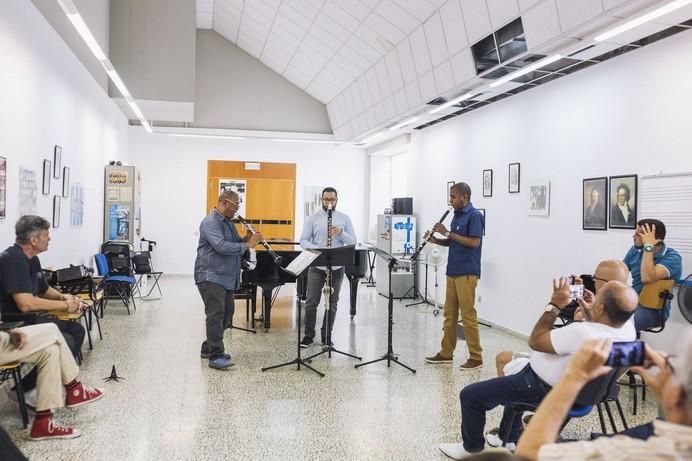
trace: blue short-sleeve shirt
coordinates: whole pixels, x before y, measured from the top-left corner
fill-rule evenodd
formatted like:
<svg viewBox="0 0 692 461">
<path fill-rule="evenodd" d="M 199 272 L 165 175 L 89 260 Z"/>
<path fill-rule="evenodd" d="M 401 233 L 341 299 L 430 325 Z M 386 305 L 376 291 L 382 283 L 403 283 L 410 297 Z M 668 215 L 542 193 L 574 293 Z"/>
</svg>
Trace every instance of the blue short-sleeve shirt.
<svg viewBox="0 0 692 461">
<path fill-rule="evenodd" d="M 481 242 L 477 248 L 471 248 L 463 245 L 451 239 L 449 241 L 449 252 L 446 276 L 477 275 L 480 279 L 481 271 L 482 238 L 484 225 L 484 218 L 481 212 L 475 209 L 470 202 L 464 207 L 454 212 L 454 216 L 451 223 L 450 231 L 461 236 L 481 238 Z"/>
</svg>

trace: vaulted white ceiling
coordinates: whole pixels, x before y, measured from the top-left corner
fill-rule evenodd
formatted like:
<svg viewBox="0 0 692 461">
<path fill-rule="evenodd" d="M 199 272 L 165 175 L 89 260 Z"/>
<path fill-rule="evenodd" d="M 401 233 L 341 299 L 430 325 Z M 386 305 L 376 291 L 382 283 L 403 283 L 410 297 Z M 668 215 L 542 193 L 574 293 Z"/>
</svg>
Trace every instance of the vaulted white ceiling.
<svg viewBox="0 0 692 461">
<path fill-rule="evenodd" d="M 453 97 L 484 81 L 477 74 L 470 46 L 518 17 L 522 18 L 528 53 L 550 54 L 642 11 L 668 2 L 659 0 L 197 0 L 197 27 L 214 30 L 326 105 L 334 133 L 338 139 L 352 140 L 417 114 L 433 99 L 439 96 Z M 692 6 L 608 42 L 598 44 L 586 54 L 597 56 L 692 17 Z M 509 82 L 505 88 L 483 96 L 487 100 L 521 84 Z"/>
</svg>

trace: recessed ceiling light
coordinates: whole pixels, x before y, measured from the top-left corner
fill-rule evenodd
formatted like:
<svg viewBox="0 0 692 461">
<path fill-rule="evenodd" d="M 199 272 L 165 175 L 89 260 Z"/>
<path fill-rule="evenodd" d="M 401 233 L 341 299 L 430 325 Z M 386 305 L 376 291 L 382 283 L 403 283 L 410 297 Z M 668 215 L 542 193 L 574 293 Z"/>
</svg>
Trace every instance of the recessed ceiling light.
<svg viewBox="0 0 692 461">
<path fill-rule="evenodd" d="M 419 117 L 415 116 L 414 116 L 395 125 L 389 128 L 390 131 L 398 130 L 399 129 L 410 124 L 415 122 L 419 120 Z"/>
<path fill-rule="evenodd" d="M 525 75 L 554 62 L 564 57 L 560 54 L 555 54 L 520 69 L 516 71 L 506 75 L 488 84 L 489 87 L 496 87 L 504 84 L 521 76 Z"/>
<path fill-rule="evenodd" d="M 692 0 L 676 0 L 674 1 L 643 15 L 629 21 L 623 23 L 604 33 L 598 35 L 593 39 L 598 42 L 604 41 L 634 28 L 640 25 L 653 20 L 678 9 L 691 3 L 692 3 Z"/>
<path fill-rule="evenodd" d="M 430 114 L 434 114 L 439 112 L 458 103 L 476 96 L 479 92 L 468 92 L 443 104 L 429 111 Z"/>
</svg>

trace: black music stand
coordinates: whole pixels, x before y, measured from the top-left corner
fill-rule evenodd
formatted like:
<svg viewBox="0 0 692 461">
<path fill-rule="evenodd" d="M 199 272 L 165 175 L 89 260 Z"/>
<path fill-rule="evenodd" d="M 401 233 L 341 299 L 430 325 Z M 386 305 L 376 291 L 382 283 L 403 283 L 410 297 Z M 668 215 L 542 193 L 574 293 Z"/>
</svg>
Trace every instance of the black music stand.
<svg viewBox="0 0 692 461">
<path fill-rule="evenodd" d="M 333 266 L 344 266 L 354 264 L 355 254 L 355 245 L 330 248 L 315 248 L 321 254 L 311 264 L 311 266 L 326 266 L 326 270 L 331 274 Z M 334 352 L 362 361 L 362 357 L 350 354 L 339 350 L 333 347 L 331 343 L 330 312 L 330 300 L 326 299 L 326 305 L 324 323 L 326 328 L 325 335 L 325 342 L 322 351 L 307 357 L 306 361 L 326 353 L 329 358 L 331 358 L 331 353 Z M 332 281 L 332 277 L 329 277 L 330 284 L 329 287 L 329 298 L 331 298 L 331 293 L 333 292 Z M 322 296 L 326 295 L 324 292 Z"/>
<path fill-rule="evenodd" d="M 394 299 L 392 289 L 392 273 L 393 269 L 399 262 L 396 257 L 378 248 L 374 248 L 376 255 L 381 257 L 388 264 L 389 276 L 388 316 L 388 351 L 381 358 L 355 365 L 356 368 L 386 360 L 389 368 L 392 361 L 416 374 L 416 370 L 406 365 L 399 361 L 397 356 L 394 354 L 392 345 L 393 335 L 393 301 Z"/>
<path fill-rule="evenodd" d="M 295 364 L 297 365 L 297 370 L 301 370 L 301 365 L 309 369 L 322 377 L 326 376 L 323 373 L 313 368 L 309 365 L 301 358 L 301 349 L 300 345 L 301 339 L 301 310 L 302 312 L 301 303 L 301 299 L 298 292 L 296 290 L 297 327 L 297 338 L 296 342 L 297 348 L 297 357 L 291 361 L 267 367 L 261 369 L 262 372 Z M 294 275 L 298 278 L 304 271 Z M 314 260 L 312 265 L 314 265 Z"/>
<path fill-rule="evenodd" d="M 406 307 L 414 306 L 424 304 L 433 305 L 433 303 L 429 301 L 428 294 L 428 265 L 427 260 L 423 263 L 425 266 L 424 289 L 424 294 L 421 294 L 419 290 L 416 290 L 419 298 L 422 300 L 417 302 L 406 304 Z M 414 274 L 417 275 L 417 271 L 414 270 Z M 419 262 L 416 259 L 415 262 Z"/>
</svg>

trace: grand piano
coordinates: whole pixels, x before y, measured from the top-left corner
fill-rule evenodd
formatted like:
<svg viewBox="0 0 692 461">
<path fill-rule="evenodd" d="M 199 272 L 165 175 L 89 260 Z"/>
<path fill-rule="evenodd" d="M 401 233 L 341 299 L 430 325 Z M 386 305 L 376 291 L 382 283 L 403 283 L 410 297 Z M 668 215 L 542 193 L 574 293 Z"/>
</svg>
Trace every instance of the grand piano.
<svg viewBox="0 0 692 461">
<path fill-rule="evenodd" d="M 268 331 L 270 327 L 272 300 L 275 289 L 287 283 L 297 283 L 297 293 L 301 300 L 305 300 L 307 287 L 306 281 L 307 271 L 297 277 L 278 268 L 269 253 L 262 248 L 257 247 L 257 263 L 254 270 L 244 270 L 242 274 L 242 281 L 241 288 L 249 293 L 253 318 L 256 311 L 256 301 L 257 287 L 262 288 L 262 321 L 264 330 Z M 356 247 L 354 264 L 346 266 L 345 274 L 349 280 L 350 290 L 350 314 L 352 318 L 356 313 L 357 290 L 360 278 L 365 277 L 368 267 L 367 247 Z M 302 250 L 298 244 L 293 242 L 288 243 L 276 241 L 269 241 L 273 251 L 282 257 L 282 266 L 286 267 Z"/>
</svg>

